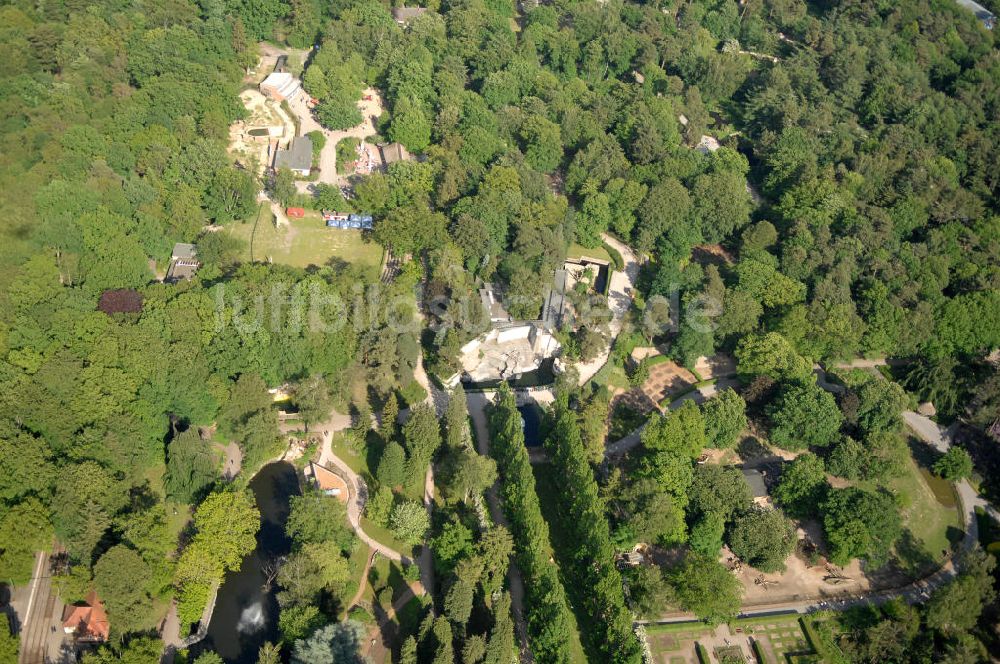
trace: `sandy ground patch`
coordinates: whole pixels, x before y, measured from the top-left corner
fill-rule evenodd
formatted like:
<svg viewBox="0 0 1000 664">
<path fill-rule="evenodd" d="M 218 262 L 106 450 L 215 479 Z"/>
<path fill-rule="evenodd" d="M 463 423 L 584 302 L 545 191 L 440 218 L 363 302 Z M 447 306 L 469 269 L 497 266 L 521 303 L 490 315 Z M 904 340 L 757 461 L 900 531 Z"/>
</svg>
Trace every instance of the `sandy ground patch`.
<svg viewBox="0 0 1000 664">
<path fill-rule="evenodd" d="M 794 554 L 785 560 L 786 570 L 780 573 L 764 574 L 745 565 L 734 570 L 745 591 L 743 603 L 744 607 L 819 598 L 831 598 L 854 596 L 872 589 L 872 580 L 866 576 L 857 560 L 844 568 L 829 566 L 825 558 L 819 556 L 814 565 Z M 724 547 L 719 561 L 733 569 L 736 559 L 728 548 Z M 804 532 L 800 530 L 800 537 L 805 536 Z"/>
<path fill-rule="evenodd" d="M 727 355 L 722 354 L 718 354 L 711 357 L 701 357 L 696 361 L 694 369 L 697 374 L 704 380 L 709 380 L 724 376 L 732 375 L 736 373 L 736 364 L 733 358 Z"/>
<path fill-rule="evenodd" d="M 276 145 L 286 146 L 295 135 L 295 124 L 291 117 L 275 102 L 267 98 L 256 90 L 249 89 L 240 92 L 240 98 L 248 112 L 248 117 L 233 124 L 229 131 L 229 151 L 239 163 L 256 168 L 256 172 L 262 176 L 270 162 L 269 146 Z"/>
</svg>

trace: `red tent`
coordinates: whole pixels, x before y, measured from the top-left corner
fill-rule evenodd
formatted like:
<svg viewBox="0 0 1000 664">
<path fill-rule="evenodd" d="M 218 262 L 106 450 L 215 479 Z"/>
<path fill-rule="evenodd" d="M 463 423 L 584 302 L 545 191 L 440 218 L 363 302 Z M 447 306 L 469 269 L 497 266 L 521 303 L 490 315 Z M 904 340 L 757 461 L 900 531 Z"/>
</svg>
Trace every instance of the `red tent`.
<svg viewBox="0 0 1000 664">
<path fill-rule="evenodd" d="M 287 207 L 286 212 L 287 216 L 296 218 L 300 218 L 304 217 L 305 212 L 304 208 L 300 207 Z"/>
</svg>

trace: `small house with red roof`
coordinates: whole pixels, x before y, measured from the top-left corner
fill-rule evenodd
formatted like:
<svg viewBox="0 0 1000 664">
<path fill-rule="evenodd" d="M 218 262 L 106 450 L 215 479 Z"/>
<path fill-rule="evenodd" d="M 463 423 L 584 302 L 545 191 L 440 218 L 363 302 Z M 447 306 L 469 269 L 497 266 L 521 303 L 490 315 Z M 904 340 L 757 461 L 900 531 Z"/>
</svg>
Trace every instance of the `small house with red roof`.
<svg viewBox="0 0 1000 664">
<path fill-rule="evenodd" d="M 103 604 L 97 595 L 96 591 L 91 591 L 84 602 L 66 607 L 63 616 L 63 628 L 65 633 L 74 637 L 76 641 L 87 643 L 101 643 L 108 640 L 110 629 L 110 624 Z"/>
</svg>

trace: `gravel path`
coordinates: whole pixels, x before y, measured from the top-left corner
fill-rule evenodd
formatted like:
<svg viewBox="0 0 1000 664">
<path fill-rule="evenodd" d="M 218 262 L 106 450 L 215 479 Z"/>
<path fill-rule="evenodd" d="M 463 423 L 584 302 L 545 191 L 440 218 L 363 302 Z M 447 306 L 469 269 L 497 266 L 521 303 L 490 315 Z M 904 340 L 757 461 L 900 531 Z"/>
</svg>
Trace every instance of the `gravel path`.
<svg viewBox="0 0 1000 664">
<path fill-rule="evenodd" d="M 608 234 L 602 234 L 602 239 L 610 246 L 620 253 L 625 264 L 624 270 L 614 270 L 611 275 L 608 296 L 608 305 L 612 312 L 612 319 L 609 323 L 610 340 L 606 348 L 597 358 L 586 363 L 579 363 L 575 365 L 579 373 L 579 381 L 581 385 L 592 378 L 607 362 L 613 342 L 621 330 L 623 320 L 631 305 L 635 282 L 638 277 L 640 264 L 634 252 L 627 246 Z"/>
<path fill-rule="evenodd" d="M 368 88 L 363 91 L 363 96 L 370 97 L 370 101 L 364 99 L 358 102 L 363 118 L 362 123 L 347 130 L 334 131 L 326 129 L 317 122 L 312 111 L 307 105 L 309 97 L 304 91 L 288 102 L 290 107 L 300 123 L 300 136 L 317 130 L 326 136 L 326 142 L 320 156 L 318 182 L 334 185 L 344 184 L 343 180 L 348 174 L 339 177 L 336 168 L 336 144 L 344 138 L 351 137 L 363 140 L 378 133 L 373 123 L 382 113 L 382 105 L 380 93 L 376 89 Z M 307 181 L 299 181 L 300 190 L 313 183 Z"/>
</svg>

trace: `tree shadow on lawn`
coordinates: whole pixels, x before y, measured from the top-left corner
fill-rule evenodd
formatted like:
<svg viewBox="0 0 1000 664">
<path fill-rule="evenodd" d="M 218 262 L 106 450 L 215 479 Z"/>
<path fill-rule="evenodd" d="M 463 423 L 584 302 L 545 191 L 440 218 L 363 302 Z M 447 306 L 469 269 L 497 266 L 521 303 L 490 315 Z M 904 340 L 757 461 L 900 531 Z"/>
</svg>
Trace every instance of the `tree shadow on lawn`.
<svg viewBox="0 0 1000 664">
<path fill-rule="evenodd" d="M 368 483 L 374 481 L 377 472 L 379 460 L 380 460 L 384 450 L 385 444 L 381 436 L 374 429 L 370 429 L 365 436 L 365 464 L 367 471 L 365 479 Z"/>
<path fill-rule="evenodd" d="M 768 445 L 755 436 L 750 435 L 743 438 L 739 443 L 737 447 L 737 452 L 740 458 L 746 465 L 769 458 L 776 457 Z"/>
<path fill-rule="evenodd" d="M 946 532 L 946 538 L 949 543 L 949 549 L 938 552 L 930 551 L 922 540 L 918 539 L 909 528 L 904 528 L 900 537 L 895 544 L 893 556 L 889 564 L 880 570 L 874 571 L 891 573 L 893 570 L 902 574 L 909 579 L 914 580 L 922 578 L 937 571 L 949 556 L 957 552 L 966 533 L 961 529 L 953 526 L 948 526 Z"/>
<path fill-rule="evenodd" d="M 430 610 L 429 605 L 421 604 L 419 599 L 414 597 L 390 620 L 386 611 L 377 601 L 373 602 L 373 612 L 378 628 L 378 637 L 386 649 L 392 652 L 392 659 L 386 661 L 397 661 L 400 649 L 405 638 L 410 635 L 415 635 L 421 622 Z"/>
<path fill-rule="evenodd" d="M 926 549 L 923 542 L 915 537 L 909 528 L 905 528 L 895 546 L 895 557 L 892 562 L 908 575 L 915 576 L 935 568 L 937 564 L 935 556 Z"/>
<path fill-rule="evenodd" d="M 936 461 L 943 455 L 933 447 L 915 436 L 916 435 L 907 435 L 907 443 L 913 458 L 917 465 L 926 468 L 931 468 Z"/>
<path fill-rule="evenodd" d="M 368 581 L 373 591 L 374 598 L 373 609 L 380 609 L 387 612 L 391 606 L 395 604 L 409 588 L 408 584 L 402 572 L 400 565 L 394 561 L 389 561 L 388 571 L 383 575 L 378 566 L 372 566 L 369 571 Z M 386 589 L 391 590 L 390 594 L 385 593 Z"/>
</svg>

